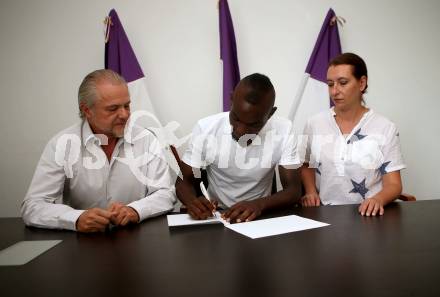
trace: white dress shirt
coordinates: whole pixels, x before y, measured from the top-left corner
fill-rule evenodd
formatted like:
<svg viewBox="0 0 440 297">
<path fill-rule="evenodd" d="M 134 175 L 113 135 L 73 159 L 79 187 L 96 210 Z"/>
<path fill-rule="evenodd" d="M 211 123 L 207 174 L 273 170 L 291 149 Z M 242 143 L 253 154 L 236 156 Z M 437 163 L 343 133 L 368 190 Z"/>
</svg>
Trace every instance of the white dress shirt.
<svg viewBox="0 0 440 297">
<path fill-rule="evenodd" d="M 387 173 L 400 170 L 405 168 L 400 148 L 399 134 L 394 123 L 370 109 L 348 135 L 342 134 L 335 120 L 335 111 L 331 108 L 312 117 L 308 120 L 304 132 L 308 137 L 306 160 L 311 168 L 315 168 L 315 182 L 321 201 L 325 205 L 351 204 L 360 203 L 364 200 L 373 196 L 382 190 L 382 176 Z"/>
<path fill-rule="evenodd" d="M 100 146 L 100 139 L 92 131 L 86 120 L 62 131 L 50 140 L 44 150 L 38 164 L 28 191 L 22 204 L 21 211 L 24 222 L 28 225 L 47 228 L 54 228 L 76 230 L 76 222 L 79 216 L 87 209 L 96 207 L 105 209 L 113 202 L 120 202 L 136 210 L 141 221 L 147 218 L 161 214 L 170 210 L 176 200 L 168 166 L 163 155 L 159 144 L 154 135 L 144 130 L 145 137 L 137 140 L 128 142 L 123 138 L 119 139 L 109 162 L 106 155 Z"/>
<path fill-rule="evenodd" d="M 249 146 L 242 146 L 232 138 L 232 128 L 229 121 L 229 112 L 224 112 L 207 117 L 198 121 L 192 132 L 192 136 L 187 149 L 181 161 L 194 168 L 206 168 L 209 183 L 208 192 L 212 198 L 219 201 L 220 206 L 230 207 L 238 202 L 270 196 L 271 192 L 274 171 L 276 165 L 299 167 L 300 160 L 297 154 L 296 143 L 292 130 L 292 123 L 286 119 L 274 116 L 270 118 Z"/>
</svg>

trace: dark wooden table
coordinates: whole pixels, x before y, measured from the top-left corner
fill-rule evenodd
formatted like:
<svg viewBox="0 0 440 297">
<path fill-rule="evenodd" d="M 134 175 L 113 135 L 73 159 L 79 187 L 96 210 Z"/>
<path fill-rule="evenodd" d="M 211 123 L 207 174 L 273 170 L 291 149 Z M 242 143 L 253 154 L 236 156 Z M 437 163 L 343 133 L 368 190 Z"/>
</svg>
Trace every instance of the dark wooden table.
<svg viewBox="0 0 440 297">
<path fill-rule="evenodd" d="M 440 200 L 395 203 L 387 207 L 383 217 L 362 217 L 356 212 L 357 206 L 330 206 L 306 209 L 297 208 L 291 213 L 332 224 L 328 227 L 253 240 L 225 228 L 221 225 L 205 225 L 168 229 L 165 216 L 148 220 L 141 224 L 124 229 L 115 229 L 107 233 L 88 235 L 65 231 L 54 231 L 25 227 L 20 219 L 0 219 L 0 249 L 22 240 L 63 239 L 62 243 L 23 266 L 0 267 L 0 296 L 11 296 L 153 296 L 201 296 L 205 297 L 256 296 L 276 297 L 281 296 L 440 296 Z"/>
</svg>

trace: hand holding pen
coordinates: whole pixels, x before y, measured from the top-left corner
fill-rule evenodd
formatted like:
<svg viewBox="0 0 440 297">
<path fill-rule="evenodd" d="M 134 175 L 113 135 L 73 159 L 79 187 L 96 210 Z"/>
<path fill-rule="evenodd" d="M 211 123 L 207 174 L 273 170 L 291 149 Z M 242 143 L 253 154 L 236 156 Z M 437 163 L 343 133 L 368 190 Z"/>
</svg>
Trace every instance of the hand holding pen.
<svg viewBox="0 0 440 297">
<path fill-rule="evenodd" d="M 200 220 L 204 220 L 212 217 L 214 212 L 215 212 L 216 206 L 216 202 L 211 202 L 208 197 L 206 189 L 203 184 L 202 182 L 200 186 L 204 197 L 195 197 L 189 201 L 186 202 L 185 205 L 187 209 L 188 213 L 193 219 Z"/>
<path fill-rule="evenodd" d="M 212 200 L 208 194 L 207 190 L 203 183 L 204 182 L 200 182 L 200 188 L 203 195 L 211 204 L 213 208 L 212 211 L 213 216 L 215 216 L 215 213 L 217 205 L 217 201 Z"/>
</svg>

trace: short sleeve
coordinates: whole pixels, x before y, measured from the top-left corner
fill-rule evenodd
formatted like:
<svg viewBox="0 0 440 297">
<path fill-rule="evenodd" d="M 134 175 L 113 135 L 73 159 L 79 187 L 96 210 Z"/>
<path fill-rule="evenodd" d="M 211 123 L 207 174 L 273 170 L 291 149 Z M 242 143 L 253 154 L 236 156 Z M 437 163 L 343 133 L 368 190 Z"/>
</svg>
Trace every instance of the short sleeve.
<svg viewBox="0 0 440 297">
<path fill-rule="evenodd" d="M 279 165 L 284 166 L 289 166 L 298 167 L 301 163 L 301 161 L 298 152 L 298 148 L 296 136 L 293 132 L 292 124 L 290 122 L 289 125 L 289 129 L 288 127 L 287 132 L 284 136 L 283 146 L 279 163 Z"/>
<path fill-rule="evenodd" d="M 182 158 L 182 161 L 188 165 L 194 168 L 200 168 L 204 167 L 205 163 L 204 159 L 205 159 L 203 150 L 204 144 L 202 130 L 198 122 L 193 128 L 190 140 Z"/>
<path fill-rule="evenodd" d="M 383 146 L 382 151 L 384 158 L 384 162 L 380 168 L 381 174 L 385 174 L 391 172 L 400 170 L 406 168 L 401 151 L 400 142 L 400 137 L 399 132 L 394 124 L 391 124 L 386 134 L 385 144 Z"/>
</svg>

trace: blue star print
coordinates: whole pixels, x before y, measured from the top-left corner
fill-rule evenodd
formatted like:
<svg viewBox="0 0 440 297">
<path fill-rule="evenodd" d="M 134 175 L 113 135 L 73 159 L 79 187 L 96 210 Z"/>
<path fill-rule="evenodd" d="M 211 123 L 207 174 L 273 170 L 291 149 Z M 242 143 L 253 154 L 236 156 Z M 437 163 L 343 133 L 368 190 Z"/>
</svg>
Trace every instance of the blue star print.
<svg viewBox="0 0 440 297">
<path fill-rule="evenodd" d="M 358 129 L 354 134 L 354 136 L 355 136 L 359 139 L 357 140 L 362 140 L 363 138 L 367 136 L 368 135 L 364 135 L 360 134 L 361 130 L 362 129 Z"/>
<path fill-rule="evenodd" d="M 390 161 L 386 162 L 384 162 L 378 169 L 381 175 L 385 175 L 387 172 L 386 167 L 392 162 Z"/>
<path fill-rule="evenodd" d="M 362 181 L 363 182 L 357 183 L 355 181 L 351 180 L 352 183 L 354 188 L 348 193 L 358 193 L 363 197 L 361 198 L 365 199 L 365 194 L 370 190 L 366 188 L 365 184 L 366 178 Z"/>
</svg>

